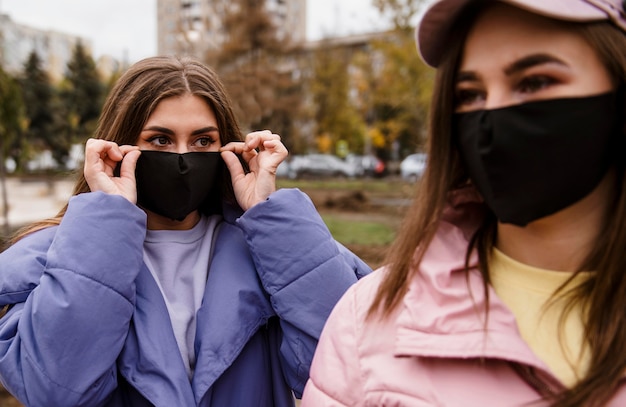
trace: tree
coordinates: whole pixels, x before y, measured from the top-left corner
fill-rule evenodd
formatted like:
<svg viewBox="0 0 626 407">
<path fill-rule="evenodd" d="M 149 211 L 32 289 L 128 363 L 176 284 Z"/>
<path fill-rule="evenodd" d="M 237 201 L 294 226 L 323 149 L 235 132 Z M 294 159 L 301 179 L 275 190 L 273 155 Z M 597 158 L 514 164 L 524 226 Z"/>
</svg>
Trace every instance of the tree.
<svg viewBox="0 0 626 407">
<path fill-rule="evenodd" d="M 24 124 L 23 101 L 19 85 L 16 80 L 11 77 L 0 68 L 0 183 L 2 187 L 2 203 L 4 219 L 4 231 L 5 235 L 9 233 L 10 226 L 8 219 L 8 198 L 6 188 L 6 169 L 5 164 L 7 156 L 7 148 L 20 134 Z"/>
<path fill-rule="evenodd" d="M 392 24 L 395 29 L 406 30 L 412 31 L 414 27 L 414 23 L 413 22 L 422 5 L 427 2 L 424 0 L 372 0 L 372 4 L 382 14 L 387 15 L 390 19 Z"/>
<path fill-rule="evenodd" d="M 23 141 L 17 148 L 22 152 L 21 156 L 29 154 L 24 154 L 24 150 L 33 149 L 37 151 L 47 149 L 51 150 L 56 161 L 62 163 L 64 149 L 63 135 L 55 131 L 55 90 L 50 81 L 48 75 L 42 68 L 42 62 L 36 51 L 32 51 L 24 65 L 23 73 L 19 81 L 21 87 L 25 108 L 25 113 L 28 124 Z M 19 168 L 21 157 L 15 156 Z"/>
<path fill-rule="evenodd" d="M 387 15 L 393 23 L 394 29 L 386 36 L 372 43 L 374 53 L 380 54 L 380 65 L 369 71 L 367 90 L 371 103 L 371 110 L 368 115 L 372 134 L 384 143 L 384 148 L 389 153 L 395 143 L 404 155 L 423 148 L 426 123 L 432 86 L 434 71 L 422 62 L 415 49 L 413 20 L 424 0 L 373 0 L 373 4 L 383 15 Z"/>
<path fill-rule="evenodd" d="M 297 78 L 297 70 L 286 56 L 293 51 L 292 45 L 287 38 L 281 38 L 267 9 L 265 0 L 223 0 L 214 2 L 214 6 L 223 13 L 222 26 L 226 38 L 220 49 L 209 53 L 207 57 L 210 64 L 216 67 L 233 101 L 235 112 L 244 130 L 270 129 L 281 135 L 286 146 L 290 148 L 297 133 L 296 123 L 300 114 L 302 88 Z"/>
<path fill-rule="evenodd" d="M 74 142 L 82 142 L 93 133 L 102 107 L 103 87 L 93 60 L 79 41 L 73 51 L 72 57 L 68 64 L 68 70 L 62 88 L 62 98 L 67 109 L 66 113 L 67 137 L 66 144 L 68 148 Z"/>
<path fill-rule="evenodd" d="M 323 44 L 314 54 L 313 68 L 314 72 L 310 87 L 315 111 L 314 117 L 317 124 L 316 134 L 318 141 L 318 149 L 322 152 L 327 152 L 341 141 L 347 142 L 351 151 L 363 152 L 364 143 L 365 124 L 350 97 L 350 92 L 353 85 L 350 73 L 350 67 L 352 59 L 350 50 L 343 47 L 333 47 L 329 44 Z"/>
</svg>

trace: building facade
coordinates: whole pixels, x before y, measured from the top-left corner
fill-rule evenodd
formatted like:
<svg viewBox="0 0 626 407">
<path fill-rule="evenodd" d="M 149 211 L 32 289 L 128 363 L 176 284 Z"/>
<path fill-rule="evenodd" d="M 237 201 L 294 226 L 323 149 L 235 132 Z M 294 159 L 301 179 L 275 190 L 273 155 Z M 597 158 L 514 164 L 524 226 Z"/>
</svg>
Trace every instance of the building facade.
<svg viewBox="0 0 626 407">
<path fill-rule="evenodd" d="M 8 15 L 0 14 L 0 64 L 8 73 L 17 74 L 23 71 L 24 65 L 32 51 L 36 51 L 42 62 L 42 67 L 48 74 L 52 82 L 58 82 L 63 78 L 74 49 L 77 43 L 81 42 L 87 52 L 91 52 L 91 42 L 78 36 L 55 31 L 38 29 L 14 22 Z"/>
<path fill-rule="evenodd" d="M 227 0 L 157 0 L 157 27 L 158 37 L 157 41 L 158 53 L 162 55 L 192 55 L 200 57 L 208 51 L 219 49 L 225 38 L 225 33 L 221 22 L 223 17 L 235 3 Z M 294 43 L 303 43 L 306 39 L 306 0 L 265 0 L 267 9 L 278 30 L 277 35 L 283 38 L 287 38 Z"/>
</svg>

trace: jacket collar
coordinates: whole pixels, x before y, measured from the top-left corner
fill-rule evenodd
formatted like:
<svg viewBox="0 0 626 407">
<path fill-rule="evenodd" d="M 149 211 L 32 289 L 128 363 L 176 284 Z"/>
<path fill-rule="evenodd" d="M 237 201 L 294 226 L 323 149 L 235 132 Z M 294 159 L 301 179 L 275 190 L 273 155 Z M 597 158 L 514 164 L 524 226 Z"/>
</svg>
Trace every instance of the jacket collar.
<svg viewBox="0 0 626 407">
<path fill-rule="evenodd" d="M 130 384 L 155 405 L 197 405 L 215 382 L 234 361 L 251 337 L 274 314 L 269 300 L 259 281 L 255 268 L 240 230 L 225 222 L 219 229 L 209 270 L 207 284 L 202 304 L 197 314 L 196 345 L 196 366 L 193 379 L 190 383 L 172 330 L 168 312 L 158 287 L 145 264 L 136 281 L 137 291 L 136 309 L 119 363 L 120 372 Z"/>
<path fill-rule="evenodd" d="M 176 341 L 171 325 L 168 312 L 157 284 L 145 263 L 136 279 L 136 298 L 135 311 L 129 327 L 129 332 L 118 360 L 118 368 L 123 377 L 140 393 L 155 406 L 188 405 L 195 405 L 193 393 Z"/>
<path fill-rule="evenodd" d="M 419 266 L 419 272 L 415 273 L 398 315 L 397 323 L 396 356 L 409 355 L 436 357 L 465 358 L 494 358 L 521 363 L 546 371 L 548 367 L 536 356 L 520 336 L 514 316 L 497 296 L 492 288 L 488 287 L 489 310 L 487 323 L 485 323 L 485 306 L 487 299 L 483 285 L 483 279 L 477 268 L 478 261 L 476 253 L 472 253 L 469 260 L 470 273 L 465 272 L 465 259 L 469 240 L 484 217 L 485 207 L 474 187 L 466 187 L 452 192 L 449 197 L 449 205 L 444 211 L 439 228 Z"/>
<path fill-rule="evenodd" d="M 197 323 L 196 352 L 197 358 L 195 372 L 192 383 L 197 403 L 201 400 L 214 383 L 235 360 L 250 339 L 274 314 L 268 295 L 263 289 L 240 228 L 225 222 L 220 228 L 209 270 L 207 285 L 202 305 L 198 312 Z"/>
</svg>

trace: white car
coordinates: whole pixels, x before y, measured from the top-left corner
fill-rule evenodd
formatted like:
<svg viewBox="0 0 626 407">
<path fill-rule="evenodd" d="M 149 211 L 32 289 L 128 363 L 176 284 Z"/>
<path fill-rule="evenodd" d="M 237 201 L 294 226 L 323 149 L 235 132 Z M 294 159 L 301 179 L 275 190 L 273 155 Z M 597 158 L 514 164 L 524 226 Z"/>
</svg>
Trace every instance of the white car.
<svg viewBox="0 0 626 407">
<path fill-rule="evenodd" d="M 400 172 L 402 179 L 410 182 L 414 182 L 418 180 L 423 174 L 425 170 L 426 166 L 427 156 L 425 153 L 416 153 L 408 156 L 401 162 L 400 167 Z"/>
<path fill-rule="evenodd" d="M 335 156 L 327 154 L 310 154 L 306 155 L 297 155 L 293 157 L 289 165 L 289 178 L 315 177 L 355 177 L 360 175 L 360 169 L 352 163 L 343 160 Z"/>
</svg>

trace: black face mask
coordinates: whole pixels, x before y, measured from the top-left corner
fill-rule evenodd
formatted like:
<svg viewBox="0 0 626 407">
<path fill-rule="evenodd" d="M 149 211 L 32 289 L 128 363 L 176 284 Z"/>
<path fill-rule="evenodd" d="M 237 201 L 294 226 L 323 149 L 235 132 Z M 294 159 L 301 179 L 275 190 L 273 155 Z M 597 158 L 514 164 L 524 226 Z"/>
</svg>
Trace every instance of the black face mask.
<svg viewBox="0 0 626 407">
<path fill-rule="evenodd" d="M 622 111 L 616 107 L 621 106 L 614 92 L 596 96 L 538 101 L 497 109 L 454 114 L 455 137 L 462 158 L 471 180 L 482 195 L 486 203 L 501 222 L 524 226 L 530 222 L 557 212 L 580 200 L 591 192 L 599 183 L 613 162 L 613 150 L 621 134 Z"/>
<path fill-rule="evenodd" d="M 180 221 L 193 211 L 198 210 L 206 214 L 217 213 L 221 211 L 221 183 L 224 163 L 219 152 L 193 152 L 181 154 L 167 152 L 143 150 L 138 160 L 136 168 L 137 196 L 137 204 L 141 207 L 168 218 Z"/>
</svg>

